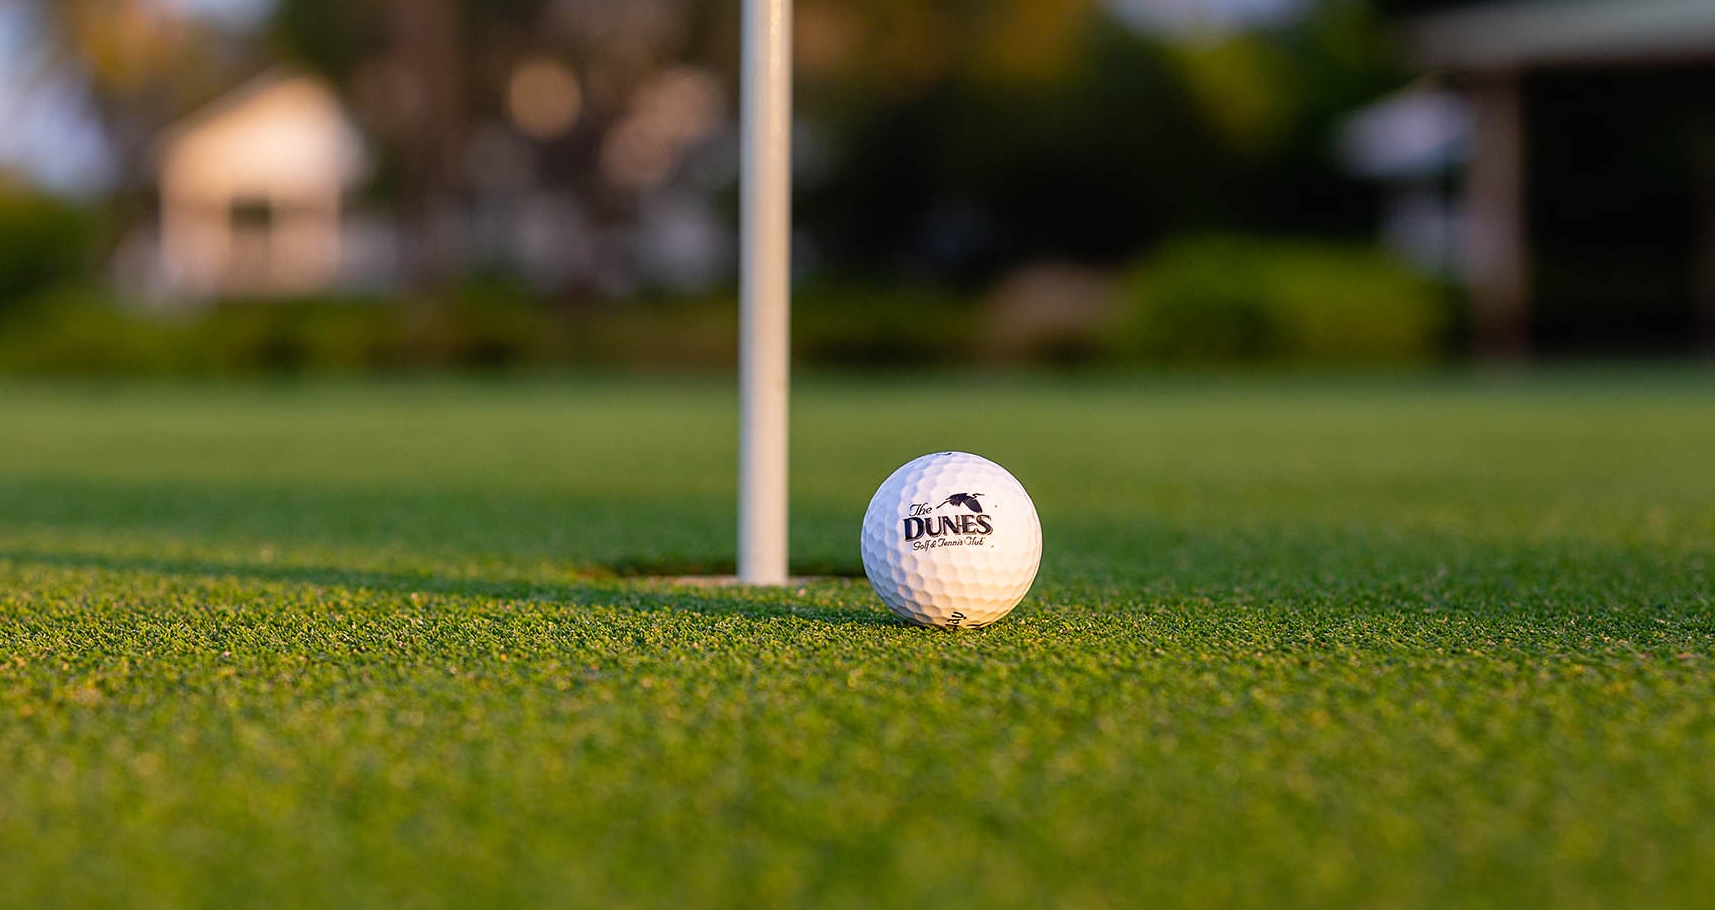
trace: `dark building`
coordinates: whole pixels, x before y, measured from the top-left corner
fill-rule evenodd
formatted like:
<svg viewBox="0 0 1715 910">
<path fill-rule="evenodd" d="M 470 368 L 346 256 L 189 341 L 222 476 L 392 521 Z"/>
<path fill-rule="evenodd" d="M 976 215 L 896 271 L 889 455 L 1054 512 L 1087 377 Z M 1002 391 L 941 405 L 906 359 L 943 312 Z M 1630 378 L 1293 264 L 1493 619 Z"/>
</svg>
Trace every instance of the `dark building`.
<svg viewBox="0 0 1715 910">
<path fill-rule="evenodd" d="M 1518 0 L 1484 3 L 1399 2 L 1387 4 L 1398 17 L 1418 61 L 1437 81 L 1462 93 L 1470 103 L 1472 126 L 1464 180 L 1466 261 L 1478 345 L 1487 352 L 1670 351 L 1715 346 L 1715 0 Z"/>
</svg>

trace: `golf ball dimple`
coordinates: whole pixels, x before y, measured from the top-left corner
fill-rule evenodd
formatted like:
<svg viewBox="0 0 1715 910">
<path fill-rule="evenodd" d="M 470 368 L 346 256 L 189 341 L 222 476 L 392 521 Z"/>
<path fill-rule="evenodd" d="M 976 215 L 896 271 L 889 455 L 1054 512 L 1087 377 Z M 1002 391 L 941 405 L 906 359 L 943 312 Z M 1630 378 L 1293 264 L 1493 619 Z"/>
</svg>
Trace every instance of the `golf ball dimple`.
<svg viewBox="0 0 1715 910">
<path fill-rule="evenodd" d="M 1037 573 L 1041 552 L 1041 530 L 1034 504 L 1020 483 L 1000 465 L 968 452 L 941 452 L 916 458 L 887 477 L 870 501 L 862 527 L 861 550 L 866 574 L 880 598 L 900 617 L 921 625 L 948 628 L 979 628 L 1005 616 L 1024 598 Z"/>
</svg>

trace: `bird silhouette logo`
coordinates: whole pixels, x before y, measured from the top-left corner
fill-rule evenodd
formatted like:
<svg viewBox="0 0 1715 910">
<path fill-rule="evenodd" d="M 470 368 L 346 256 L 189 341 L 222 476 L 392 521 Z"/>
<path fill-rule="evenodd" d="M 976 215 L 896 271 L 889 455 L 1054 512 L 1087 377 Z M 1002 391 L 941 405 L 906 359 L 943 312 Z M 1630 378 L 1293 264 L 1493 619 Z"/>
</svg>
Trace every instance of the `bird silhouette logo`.
<svg viewBox="0 0 1715 910">
<path fill-rule="evenodd" d="M 977 497 L 983 494 L 967 493 L 955 493 L 936 508 L 951 505 L 955 507 L 963 506 L 967 507 L 974 513 L 983 515 L 984 511 Z"/>
</svg>

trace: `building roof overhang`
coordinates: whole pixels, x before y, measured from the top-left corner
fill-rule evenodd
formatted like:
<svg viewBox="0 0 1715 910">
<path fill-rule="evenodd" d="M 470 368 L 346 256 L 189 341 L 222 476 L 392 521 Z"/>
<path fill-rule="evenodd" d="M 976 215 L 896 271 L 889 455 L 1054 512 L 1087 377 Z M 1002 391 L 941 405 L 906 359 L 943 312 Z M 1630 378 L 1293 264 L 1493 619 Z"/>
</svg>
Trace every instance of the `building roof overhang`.
<svg viewBox="0 0 1715 910">
<path fill-rule="evenodd" d="M 1523 0 L 1468 7 L 1421 17 L 1407 24 L 1409 40 L 1420 63 L 1431 68 L 1464 71 L 1519 70 L 1546 67 L 1669 64 L 1715 60 L 1715 0 Z"/>
</svg>

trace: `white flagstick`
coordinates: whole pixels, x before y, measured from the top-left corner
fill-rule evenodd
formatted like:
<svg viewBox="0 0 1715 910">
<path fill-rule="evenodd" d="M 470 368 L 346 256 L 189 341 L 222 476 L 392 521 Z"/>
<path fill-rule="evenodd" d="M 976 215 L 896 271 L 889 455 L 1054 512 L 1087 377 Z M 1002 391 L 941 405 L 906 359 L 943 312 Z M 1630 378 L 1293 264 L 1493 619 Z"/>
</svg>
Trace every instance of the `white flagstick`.
<svg viewBox="0 0 1715 910">
<path fill-rule="evenodd" d="M 791 0 L 743 0 L 743 129 L 740 396 L 739 544 L 738 569 L 740 581 L 751 584 L 784 584 L 787 579 L 787 439 L 790 342 L 789 338 L 792 81 Z"/>
</svg>

